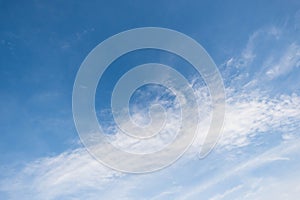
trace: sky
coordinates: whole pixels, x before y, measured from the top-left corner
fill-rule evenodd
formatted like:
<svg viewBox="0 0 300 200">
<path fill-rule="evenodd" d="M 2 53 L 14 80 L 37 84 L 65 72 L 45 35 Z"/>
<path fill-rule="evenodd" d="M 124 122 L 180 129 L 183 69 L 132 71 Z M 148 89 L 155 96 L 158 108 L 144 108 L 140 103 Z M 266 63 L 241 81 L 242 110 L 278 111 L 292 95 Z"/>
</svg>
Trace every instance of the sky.
<svg viewBox="0 0 300 200">
<path fill-rule="evenodd" d="M 123 199 L 165 199 L 191 200 L 207 199 L 211 200 L 232 199 L 297 199 L 300 195 L 300 133 L 300 2 L 296 0 L 252 1 L 191 1 L 187 0 L 169 1 L 29 1 L 10 1 L 0 0 L 0 174 L 0 199 Z M 201 136 L 209 127 L 211 108 L 208 88 L 200 75 L 185 61 L 172 53 L 150 49 L 135 51 L 122 56 L 112 63 L 99 82 L 95 99 L 95 107 L 99 123 L 111 138 L 113 144 L 132 152 L 151 152 L 154 148 L 161 148 L 172 140 L 178 126 L 178 102 L 173 91 L 158 85 L 146 85 L 140 88 L 132 95 L 129 105 L 133 120 L 142 125 L 149 123 L 149 107 L 157 103 L 162 105 L 169 117 L 164 136 L 155 141 L 153 146 L 129 140 L 118 131 L 110 109 L 110 99 L 114 86 L 123 74 L 143 63 L 156 62 L 170 66 L 177 70 L 186 78 L 196 94 L 197 105 L 200 109 L 199 136 L 181 158 L 168 167 L 154 172 L 142 174 L 131 174 L 114 170 L 100 163 L 90 155 L 80 139 L 73 120 L 72 105 L 72 92 L 77 73 L 84 59 L 98 44 L 109 37 L 126 30 L 141 27 L 161 27 L 176 30 L 191 37 L 204 47 L 214 61 L 223 79 L 226 96 L 226 111 L 222 134 L 212 152 L 204 158 L 198 157 L 201 146 Z M 196 109 L 187 102 L 187 106 L 191 111 Z"/>
</svg>

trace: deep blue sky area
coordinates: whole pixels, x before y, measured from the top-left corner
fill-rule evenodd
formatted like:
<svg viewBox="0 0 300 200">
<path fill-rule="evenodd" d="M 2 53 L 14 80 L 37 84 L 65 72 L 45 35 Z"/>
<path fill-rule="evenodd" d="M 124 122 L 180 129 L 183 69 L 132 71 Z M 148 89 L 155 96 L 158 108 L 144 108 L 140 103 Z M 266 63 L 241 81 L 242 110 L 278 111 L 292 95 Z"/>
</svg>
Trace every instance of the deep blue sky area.
<svg viewBox="0 0 300 200">
<path fill-rule="evenodd" d="M 219 148 L 208 161 L 215 164 L 213 168 L 207 167 L 208 171 L 197 171 L 199 163 L 189 163 L 186 168 L 180 165 L 181 172 L 175 175 L 176 167 L 159 175 L 170 182 L 159 189 L 156 175 L 141 178 L 129 177 L 113 179 L 115 185 L 103 185 L 104 190 L 124 184 L 130 186 L 131 180 L 137 185 L 141 185 L 139 181 L 148 183 L 149 187 L 140 186 L 138 192 L 130 192 L 128 199 L 141 199 L 144 192 L 150 199 L 159 193 L 158 199 L 175 199 L 172 195 L 187 194 L 192 196 L 183 196 L 178 199 L 199 199 L 192 191 L 203 191 L 195 186 L 203 184 L 208 188 L 207 193 L 200 193 L 205 200 L 213 196 L 214 191 L 228 190 L 246 192 L 258 189 L 250 184 L 253 173 L 259 177 L 267 171 L 268 165 L 252 171 L 245 167 L 249 181 L 238 186 L 241 181 L 236 177 L 231 179 L 226 186 L 220 185 L 210 188 L 215 182 L 222 183 L 226 178 L 216 181 L 218 175 L 226 174 L 228 169 L 235 169 L 231 164 L 247 163 L 251 166 L 256 166 L 250 155 L 258 155 L 257 151 L 271 150 L 262 155 L 274 155 L 273 147 L 282 153 L 269 159 L 290 160 L 291 168 L 296 168 L 299 164 L 296 154 L 279 145 L 298 134 L 297 129 L 299 123 L 300 67 L 300 0 L 247 0 L 236 1 L 208 0 L 179 0 L 141 1 L 137 0 L 101 1 L 92 0 L 88 1 L 71 0 L 63 1 L 56 0 L 42 1 L 0 0 L 0 172 L 0 180 L 7 171 L 12 174 L 12 182 L 24 177 L 26 185 L 30 185 L 35 175 L 13 174 L 18 171 L 29 171 L 23 167 L 47 158 L 57 158 L 55 162 L 61 157 L 80 154 L 75 150 L 82 148 L 73 120 L 72 109 L 72 91 L 77 72 L 82 62 L 93 48 L 109 37 L 126 30 L 142 27 L 162 27 L 172 29 L 186 34 L 201 44 L 213 59 L 223 78 L 227 95 L 228 113 L 224 130 L 229 136 L 220 142 L 220 148 L 227 149 L 221 156 L 225 164 L 217 163 Z M 102 96 L 96 93 L 96 100 L 101 99 L 96 105 L 97 111 L 109 106 L 110 94 L 115 83 L 121 75 L 135 65 L 147 62 L 160 62 L 171 65 L 175 61 L 177 69 L 192 80 L 195 70 L 182 60 L 173 58 L 169 53 L 151 50 L 145 50 L 130 53 L 115 61 L 102 79 Z M 5 189 L 4 184 L 0 181 L 0 198 L 19 199 L 24 191 L 35 193 L 36 189 L 20 188 Z M 50 192 L 40 189 L 41 194 L 48 193 L 41 199 L 68 199 L 72 197 L 72 192 L 65 194 Z M 95 188 L 86 187 L 97 183 L 90 181 L 77 191 L 86 190 L 92 195 Z M 275 163 L 269 173 L 271 177 L 283 168 Z M 105 113 L 102 123 L 111 126 L 111 116 Z M 195 178 L 187 180 L 191 171 L 196 173 Z M 267 185 L 272 182 L 271 178 L 261 180 Z M 102 199 L 112 199 L 106 192 Z M 212 181 L 206 184 L 207 176 L 212 177 Z M 33 168 L 40 173 L 35 176 L 42 176 L 40 170 Z M 82 199 L 98 199 L 89 196 Z M 118 65 L 126 66 L 120 71 Z M 231 144 L 239 147 L 232 150 Z M 125 195 L 115 199 L 125 199 Z M 14 190 L 21 192 L 14 195 Z M 223 199 L 222 195 L 214 198 Z M 288 153 L 292 157 L 285 158 Z M 212 173 L 216 169 L 219 174 Z M 285 177 L 293 177 L 292 173 Z M 31 199 L 29 195 L 24 199 Z M 261 133 L 272 134 L 267 136 Z"/>
</svg>

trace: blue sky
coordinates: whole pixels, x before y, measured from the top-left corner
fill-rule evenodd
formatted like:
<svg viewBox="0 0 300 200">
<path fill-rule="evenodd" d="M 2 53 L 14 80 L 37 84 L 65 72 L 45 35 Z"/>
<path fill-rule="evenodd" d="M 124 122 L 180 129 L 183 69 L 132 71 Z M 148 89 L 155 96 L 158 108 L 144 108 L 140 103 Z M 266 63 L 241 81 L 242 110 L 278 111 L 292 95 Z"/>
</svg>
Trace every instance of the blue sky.
<svg viewBox="0 0 300 200">
<path fill-rule="evenodd" d="M 295 0 L 281 1 L 273 1 L 198 1 L 112 1 L 108 2 L 92 1 L 85 3 L 81 1 L 0 1 L 0 139 L 0 199 L 181 199 L 297 199 L 300 195 L 299 181 L 300 153 L 299 123 L 300 119 L 300 2 Z M 179 31 L 193 38 L 203 46 L 214 60 L 223 78 L 226 94 L 226 117 L 223 134 L 213 152 L 203 160 L 198 158 L 199 145 L 196 141 L 181 159 L 170 167 L 157 172 L 141 175 L 124 174 L 110 169 L 95 161 L 87 152 L 79 140 L 72 117 L 72 90 L 77 72 L 83 60 L 94 47 L 110 36 L 129 29 L 148 26 L 163 27 Z M 206 88 L 201 78 L 181 60 L 165 52 L 146 50 L 138 52 L 134 52 L 117 60 L 106 73 L 102 80 L 104 84 L 97 89 L 109 94 L 117 78 L 135 65 L 147 62 L 159 62 L 167 64 L 177 69 L 187 77 L 198 95 L 200 106 L 206 103 Z M 132 109 L 143 117 L 147 117 L 143 107 L 154 101 L 162 102 L 172 107 L 172 93 L 159 88 L 148 86 L 140 89 L 132 99 Z M 106 110 L 109 100 L 108 95 L 96 94 L 96 107 L 101 123 L 109 130 L 115 130 L 110 115 Z M 206 130 L 209 120 L 204 107 L 200 127 Z M 169 125 L 171 129 L 176 122 L 175 118 Z M 156 91 L 147 96 L 148 89 Z M 119 71 L 118 65 L 126 66 Z"/>
</svg>

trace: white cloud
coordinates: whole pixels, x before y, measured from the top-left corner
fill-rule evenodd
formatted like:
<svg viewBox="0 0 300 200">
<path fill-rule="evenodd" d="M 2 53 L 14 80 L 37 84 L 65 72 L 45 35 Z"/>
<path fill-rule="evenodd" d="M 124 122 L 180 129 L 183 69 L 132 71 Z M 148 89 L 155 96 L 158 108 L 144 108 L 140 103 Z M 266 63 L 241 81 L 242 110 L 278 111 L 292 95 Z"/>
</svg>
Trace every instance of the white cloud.
<svg viewBox="0 0 300 200">
<path fill-rule="evenodd" d="M 255 135 L 274 130 L 281 131 L 279 130 L 291 131 L 291 129 L 296 130 L 300 126 L 295 122 L 300 121 L 300 97 L 295 94 L 290 96 L 284 95 L 272 98 L 262 92 L 257 91 L 253 91 L 248 93 L 238 94 L 228 92 L 226 112 L 226 117 L 222 139 L 220 141 L 220 145 L 229 148 L 235 146 L 245 146 L 250 142 L 249 139 Z"/>
<path fill-rule="evenodd" d="M 267 64 L 270 65 L 268 70 L 266 73 L 267 76 L 271 79 L 277 78 L 278 77 L 282 75 L 286 75 L 287 74 L 293 70 L 293 68 L 300 67 L 300 46 L 294 43 L 290 45 L 287 48 L 284 55 L 278 59 L 274 59 L 274 57 L 270 62 L 272 62 Z"/>
<path fill-rule="evenodd" d="M 227 196 L 239 190 L 244 186 L 241 185 L 237 185 L 239 186 L 236 186 L 226 191 L 222 194 L 215 195 L 214 197 L 210 198 L 210 200 L 219 200 L 223 199 Z"/>
<path fill-rule="evenodd" d="M 281 37 L 282 33 L 282 31 L 278 28 L 274 26 L 270 26 L 272 27 L 268 27 L 262 28 L 256 31 L 250 35 L 246 45 L 244 49 L 242 51 L 238 56 L 232 57 L 225 62 L 226 66 L 230 67 L 241 68 L 250 66 L 253 62 L 256 57 L 262 55 L 258 55 L 258 50 L 262 42 L 270 38 L 275 38 L 273 39 L 277 40 Z"/>
<path fill-rule="evenodd" d="M 277 199 L 284 199 L 295 200 L 299 199 L 300 193 L 300 188 L 298 187 L 299 181 L 300 181 L 298 177 L 285 177 L 280 179 L 276 178 L 268 178 L 263 180 L 260 184 L 261 184 L 258 188 L 253 191 L 250 190 L 240 194 L 240 197 L 235 199 L 237 199 L 254 200 Z"/>
<path fill-rule="evenodd" d="M 133 191 L 138 187 L 143 187 L 141 182 L 152 180 L 148 183 L 154 187 L 156 181 L 170 173 L 185 167 L 183 163 L 174 165 L 173 167 L 165 169 L 163 173 L 159 172 L 147 175 L 134 177 L 119 173 L 105 167 L 96 161 L 83 149 L 77 149 L 53 157 L 41 158 L 29 164 L 11 177 L 1 180 L 0 190 L 8 194 L 13 199 L 17 199 L 22 196 L 26 199 L 54 199 L 58 198 L 73 199 L 68 197 L 80 198 L 97 199 L 101 196 L 109 199 L 117 196 L 122 199 L 129 198 Z M 271 98 L 259 92 L 254 92 L 247 94 L 239 94 L 231 92 L 228 88 L 227 113 L 226 122 L 224 128 L 224 134 L 218 145 L 220 155 L 223 155 L 221 149 L 226 149 L 235 148 L 247 145 L 250 139 L 261 132 L 271 132 L 275 129 L 288 133 L 290 128 L 294 129 L 299 127 L 293 127 L 294 123 L 299 124 L 300 118 L 300 97 L 296 95 L 286 96 L 282 96 L 275 98 Z M 226 176 L 209 181 L 204 184 L 193 187 L 186 191 L 181 191 L 180 187 L 169 185 L 161 194 L 157 194 L 157 199 L 182 193 L 188 194 L 192 196 L 202 192 L 215 185 L 219 182 L 243 171 L 258 167 L 266 163 L 277 161 L 284 162 L 290 159 L 285 153 L 291 148 L 281 145 L 277 150 L 273 149 L 259 157 L 241 164 L 228 172 L 226 170 Z M 190 162 L 199 150 L 199 143 L 195 142 L 185 158 L 184 163 Z M 209 116 L 207 116 L 201 123 L 203 131 L 208 128 Z M 120 191 L 118 192 L 107 192 L 108 188 L 113 191 Z M 122 187 L 122 192 L 115 187 Z M 187 199 L 187 196 L 182 196 L 182 199 Z M 293 147 L 298 147 L 297 142 Z"/>
<path fill-rule="evenodd" d="M 89 155 L 85 149 L 76 149 L 76 150 L 65 152 L 57 156 L 42 158 L 28 164 L 12 177 L 8 177 L 0 181 L 0 190 L 6 192 L 10 197 L 10 199 L 18 199 L 22 196 L 23 199 L 55 199 L 64 195 L 68 195 L 72 196 L 76 194 L 80 195 L 82 198 L 88 194 L 80 194 L 80 192 L 84 190 L 95 191 L 100 190 L 106 187 L 105 185 L 112 181 L 117 177 L 123 176 L 122 174 L 109 169 L 99 163 Z"/>
<path fill-rule="evenodd" d="M 178 200 L 195 199 L 203 194 L 208 190 L 212 188 L 221 188 L 225 186 L 236 182 L 244 187 L 237 186 L 230 189 L 219 195 L 213 195 L 213 198 L 225 197 L 228 195 L 236 192 L 236 199 L 286 199 L 290 190 L 294 192 L 290 194 L 289 199 L 295 199 L 300 192 L 298 187 L 294 190 L 295 183 L 300 181 L 299 176 L 295 176 L 295 173 L 290 171 L 290 169 L 284 167 L 281 175 L 279 174 L 272 174 L 272 184 L 270 184 L 270 179 L 267 177 L 260 177 L 252 172 L 263 167 L 268 167 L 264 173 L 268 173 L 270 166 L 276 162 L 289 162 L 289 158 L 294 158 L 299 155 L 300 146 L 299 145 L 299 139 L 286 143 L 283 142 L 279 145 L 268 150 L 260 155 L 248 160 L 247 159 L 242 162 L 237 164 L 235 163 L 226 168 L 226 166 L 220 173 L 215 176 L 212 176 L 208 181 L 191 187 L 178 197 Z M 270 191 L 273 189 L 281 191 L 275 194 L 285 194 L 285 198 L 273 198 L 277 195 L 263 192 Z M 283 166 L 289 166 L 293 169 L 300 165 L 298 158 L 294 164 Z M 284 176 L 285 187 L 282 187 L 281 182 L 281 176 Z M 260 194 L 264 194 L 264 198 L 261 198 Z M 228 199 L 234 199 L 231 195 Z M 233 180 L 238 177 L 239 181 Z M 290 177 L 294 177 L 290 181 Z M 267 197 L 274 197 L 272 198 L 266 198 Z"/>
</svg>

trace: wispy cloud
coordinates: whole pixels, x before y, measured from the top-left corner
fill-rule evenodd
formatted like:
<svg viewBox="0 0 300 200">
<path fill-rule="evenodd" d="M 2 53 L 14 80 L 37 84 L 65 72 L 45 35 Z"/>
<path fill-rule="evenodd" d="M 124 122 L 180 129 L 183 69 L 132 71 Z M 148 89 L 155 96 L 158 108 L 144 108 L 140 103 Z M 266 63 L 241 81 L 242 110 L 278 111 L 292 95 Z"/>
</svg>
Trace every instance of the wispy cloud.
<svg viewBox="0 0 300 200">
<path fill-rule="evenodd" d="M 241 185 L 237 185 L 239 186 L 236 186 L 226 191 L 222 194 L 219 194 L 209 199 L 212 200 L 219 200 L 223 199 L 229 195 L 239 190 L 244 186 Z"/>
<path fill-rule="evenodd" d="M 115 185 L 118 181 L 127 185 L 120 197 L 124 199 L 134 191 L 143 180 L 154 179 L 164 175 L 160 173 L 134 177 L 119 173 L 105 167 L 96 161 L 83 149 L 76 149 L 53 157 L 41 158 L 29 164 L 11 177 L 8 177 L 2 180 L 0 190 L 10 195 L 11 199 L 16 199 L 21 195 L 28 199 L 34 196 L 38 199 L 50 199 L 61 198 L 65 196 L 75 196 L 79 198 L 97 199 L 99 196 L 116 195 L 112 192 L 108 193 L 104 191 L 108 188 L 113 190 L 117 190 Z M 224 128 L 224 134 L 218 145 L 218 149 L 228 149 L 241 147 L 249 144 L 252 137 L 263 132 L 270 134 L 273 129 L 285 131 L 284 127 L 294 129 L 300 127 L 293 127 L 293 124 L 300 121 L 300 99 L 297 95 L 287 96 L 283 96 L 273 99 L 258 92 L 246 94 L 239 94 L 231 93 L 228 98 L 227 105 L 227 119 Z M 207 182 L 203 185 L 199 185 L 183 192 L 192 196 L 211 187 L 221 181 L 243 171 L 260 166 L 264 163 L 268 163 L 276 161 L 288 161 L 289 157 L 285 156 L 284 152 L 289 151 L 289 149 L 298 147 L 297 143 L 293 143 L 294 146 L 288 148 L 284 145 L 271 150 L 259 157 L 241 164 L 230 171 L 225 173 L 228 175 Z M 188 154 L 184 159 L 189 163 L 191 158 L 195 157 L 200 148 L 199 143 L 195 142 Z M 170 185 L 165 192 L 157 196 L 157 199 L 174 194 L 178 195 L 179 187 Z M 179 170 L 185 166 L 176 164 L 170 169 L 165 169 L 164 173 L 168 175 L 168 170 Z M 204 129 L 208 127 L 208 121 L 204 120 L 201 123 Z M 97 194 L 97 198 L 86 195 Z M 189 199 L 184 194 L 181 199 Z M 123 138 L 118 133 L 115 137 Z M 218 150 L 221 156 L 223 151 Z"/>
<path fill-rule="evenodd" d="M 250 187 L 248 190 L 253 190 L 249 181 L 252 182 L 254 178 L 256 182 L 259 178 L 250 173 L 261 168 L 272 164 L 277 161 L 283 162 L 287 162 L 289 159 L 286 157 L 293 157 L 298 154 L 300 148 L 299 144 L 299 140 L 295 140 L 288 143 L 284 143 L 284 142 L 277 146 L 268 150 L 260 155 L 244 161 L 234 166 L 228 167 L 221 171 L 221 173 L 216 176 L 212 176 L 209 180 L 203 183 L 190 188 L 185 193 L 181 195 L 178 199 L 194 199 L 203 193 L 207 190 L 211 188 L 219 186 L 227 182 L 232 184 L 232 179 L 234 180 L 234 177 L 239 177 L 240 181 L 233 181 L 242 184 L 246 187 Z M 269 185 L 260 184 L 260 188 L 269 188 Z M 289 170 L 285 170 L 281 173 L 289 175 Z M 279 182 L 280 178 L 273 174 L 274 178 Z M 224 193 L 216 196 L 219 197 L 221 196 L 225 197 L 226 191 Z M 241 195 L 248 192 L 239 193 L 239 200 Z M 236 189 L 230 189 L 232 194 Z M 280 187 L 280 183 L 276 186 Z M 300 165 L 298 163 L 296 166 Z M 298 180 L 300 178 L 295 178 Z M 240 189 L 240 186 L 237 187 Z M 290 197 L 293 198 L 293 196 Z"/>
<path fill-rule="evenodd" d="M 277 40 L 281 37 L 282 33 L 281 29 L 278 28 L 274 26 L 270 26 L 270 27 L 261 28 L 250 35 L 246 45 L 239 55 L 237 55 L 227 60 L 225 63 L 228 67 L 232 67 L 239 68 L 247 67 L 252 64 L 254 60 L 257 57 L 260 46 L 263 41 L 268 40 L 271 38 Z"/>
<path fill-rule="evenodd" d="M 285 53 L 282 57 L 278 58 L 270 58 L 270 60 L 265 64 L 269 66 L 268 72 L 267 70 L 266 74 L 270 79 L 272 79 L 276 78 L 282 75 L 285 75 L 289 73 L 294 69 L 292 68 L 296 68 L 300 67 L 300 46 L 294 43 L 290 45 L 289 45 L 285 52 Z"/>
<path fill-rule="evenodd" d="M 228 90 L 227 108 L 225 125 L 224 126 L 223 137 L 220 142 L 220 145 L 227 148 L 235 146 L 244 146 L 248 144 L 256 135 L 275 130 L 279 131 L 282 130 L 292 129 L 296 130 L 299 126 L 294 122 L 300 121 L 300 97 L 295 94 L 290 96 L 284 95 L 272 98 L 262 92 L 256 91 L 249 91 L 249 93 L 235 93 L 231 94 Z"/>
<path fill-rule="evenodd" d="M 65 152 L 59 155 L 52 157 L 41 158 L 33 162 L 29 163 L 12 177 L 8 177 L 1 180 L 0 190 L 8 193 L 11 200 L 12 199 L 17 199 L 21 196 L 25 199 L 54 199 L 66 195 L 75 196 L 80 194 L 82 198 L 89 194 L 81 194 L 81 190 L 97 191 L 106 187 L 105 185 L 114 180 L 114 178 L 122 176 L 123 175 L 105 167 L 92 158 L 85 149 L 76 149 L 76 150 Z"/>
</svg>

